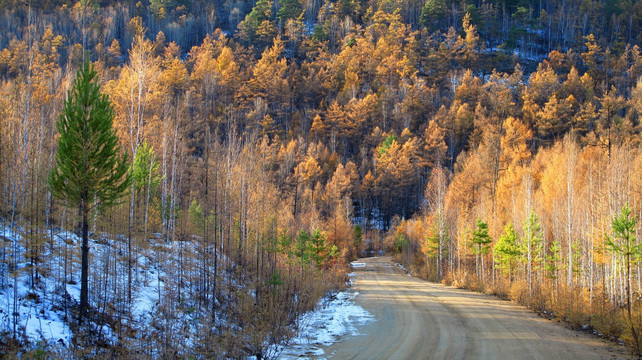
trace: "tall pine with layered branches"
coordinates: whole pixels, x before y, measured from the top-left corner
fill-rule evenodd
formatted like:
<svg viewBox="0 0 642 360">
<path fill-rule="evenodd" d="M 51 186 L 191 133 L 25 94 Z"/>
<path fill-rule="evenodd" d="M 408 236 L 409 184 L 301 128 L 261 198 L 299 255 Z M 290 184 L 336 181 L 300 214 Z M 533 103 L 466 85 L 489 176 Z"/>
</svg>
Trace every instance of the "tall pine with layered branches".
<svg viewBox="0 0 642 360">
<path fill-rule="evenodd" d="M 112 125 L 114 116 L 112 105 L 106 94 L 101 94 L 96 71 L 87 59 L 79 70 L 73 87 L 64 103 L 62 112 L 56 126 L 60 134 L 55 166 L 49 174 L 48 181 L 52 193 L 57 199 L 65 200 L 78 207 L 80 218 L 82 235 L 81 258 L 80 322 L 85 317 L 89 308 L 88 274 L 89 260 L 88 224 L 90 212 L 96 207 L 100 210 L 115 205 L 127 190 L 131 181 L 131 177 L 126 153 L 121 154 L 118 138 Z"/>
</svg>

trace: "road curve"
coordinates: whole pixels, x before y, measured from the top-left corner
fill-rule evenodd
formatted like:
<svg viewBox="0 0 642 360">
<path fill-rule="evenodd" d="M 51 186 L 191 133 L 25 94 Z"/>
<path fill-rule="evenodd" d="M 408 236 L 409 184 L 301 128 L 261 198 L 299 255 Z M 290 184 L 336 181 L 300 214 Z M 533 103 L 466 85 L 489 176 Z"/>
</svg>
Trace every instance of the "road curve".
<svg viewBox="0 0 642 360">
<path fill-rule="evenodd" d="M 570 330 L 543 318 L 524 308 L 490 296 L 452 288 L 410 277 L 387 257 L 360 259 L 367 265 L 356 270 L 355 291 L 360 292 L 355 301 L 375 316 L 375 320 L 359 328 L 360 335 L 346 337 L 325 349 L 325 357 L 333 359 L 454 359 L 543 359 L 630 359 L 624 347 L 613 345 L 592 335 Z"/>
</svg>

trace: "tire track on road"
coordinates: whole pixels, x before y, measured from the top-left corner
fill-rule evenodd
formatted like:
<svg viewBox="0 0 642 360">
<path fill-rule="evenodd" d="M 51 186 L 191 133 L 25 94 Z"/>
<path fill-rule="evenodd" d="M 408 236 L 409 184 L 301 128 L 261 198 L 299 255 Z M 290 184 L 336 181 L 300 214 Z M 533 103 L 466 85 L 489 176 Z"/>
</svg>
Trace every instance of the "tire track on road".
<svg viewBox="0 0 642 360">
<path fill-rule="evenodd" d="M 359 259 L 366 264 L 366 268 L 356 269 L 354 290 L 359 292 L 356 302 L 374 315 L 375 320 L 358 328 L 360 335 L 344 337 L 341 341 L 326 348 L 324 358 L 369 360 L 376 359 L 570 359 L 631 359 L 624 347 L 614 345 L 591 335 L 569 330 L 539 317 L 524 308 L 493 297 L 452 288 L 410 277 L 392 262 L 389 257 Z"/>
</svg>

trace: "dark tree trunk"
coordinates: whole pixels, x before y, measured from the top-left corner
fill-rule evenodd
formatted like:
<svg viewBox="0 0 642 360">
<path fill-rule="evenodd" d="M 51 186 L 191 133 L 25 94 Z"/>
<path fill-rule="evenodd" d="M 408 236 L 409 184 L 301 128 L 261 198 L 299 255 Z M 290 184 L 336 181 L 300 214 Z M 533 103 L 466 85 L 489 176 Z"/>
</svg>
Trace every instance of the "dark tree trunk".
<svg viewBox="0 0 642 360">
<path fill-rule="evenodd" d="M 88 226 L 88 211 L 87 206 L 84 202 L 81 206 L 82 210 L 82 222 L 81 229 L 82 233 L 81 260 L 81 280 L 80 303 L 80 317 L 79 322 L 82 322 L 82 319 L 86 317 L 89 306 L 88 295 L 88 269 L 89 261 Z"/>
<path fill-rule="evenodd" d="M 128 264 L 127 281 L 127 300 L 129 305 L 131 306 L 132 298 L 132 237 L 133 231 L 134 203 L 135 200 L 134 195 L 134 183 L 132 182 L 131 196 L 130 203 L 129 225 L 128 230 L 128 241 L 127 260 Z"/>
</svg>

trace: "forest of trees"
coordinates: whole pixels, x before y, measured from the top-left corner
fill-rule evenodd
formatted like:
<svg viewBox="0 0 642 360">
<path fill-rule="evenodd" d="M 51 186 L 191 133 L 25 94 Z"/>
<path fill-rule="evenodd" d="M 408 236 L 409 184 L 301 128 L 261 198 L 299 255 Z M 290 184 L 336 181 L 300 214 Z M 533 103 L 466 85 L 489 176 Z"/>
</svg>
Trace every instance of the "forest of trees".
<svg viewBox="0 0 642 360">
<path fill-rule="evenodd" d="M 71 348 L 46 347 L 60 356 L 181 357 L 269 357 L 266 346 L 287 340 L 294 320 L 330 289 L 345 286 L 344 264 L 357 257 L 385 251 L 394 253 L 418 275 L 509 297 L 577 325 L 589 325 L 604 334 L 639 344 L 642 277 L 638 236 L 642 214 L 642 152 L 640 148 L 642 3 L 633 1 L 361 1 L 271 0 L 219 2 L 157 0 L 130 2 L 80 0 L 68 1 L 0 2 L 0 223 L 20 235 L 20 247 L 0 236 L 0 289 L 15 288 L 18 277 L 27 277 L 34 294 L 53 303 L 66 297 L 65 285 L 76 281 L 80 247 L 53 239 L 66 230 L 80 233 L 78 207 L 52 195 L 48 176 L 55 166 L 59 136 L 56 125 L 83 60 L 89 56 L 102 90 L 113 106 L 114 126 L 122 151 L 128 155 L 131 182 L 119 205 L 89 214 L 89 232 L 93 246 L 107 246 L 89 276 L 90 327 L 75 328 L 76 342 Z M 151 328 L 140 328 L 131 313 L 135 295 L 148 281 L 140 272 L 151 267 L 163 275 Z M 1 344 L 9 352 L 29 349 L 12 314 L 0 325 Z M 42 292 L 41 278 L 56 278 L 61 286 Z M 179 336 L 195 328 L 200 337 L 186 346 Z M 104 323 L 109 325 L 114 337 L 101 336 Z"/>
</svg>

